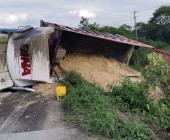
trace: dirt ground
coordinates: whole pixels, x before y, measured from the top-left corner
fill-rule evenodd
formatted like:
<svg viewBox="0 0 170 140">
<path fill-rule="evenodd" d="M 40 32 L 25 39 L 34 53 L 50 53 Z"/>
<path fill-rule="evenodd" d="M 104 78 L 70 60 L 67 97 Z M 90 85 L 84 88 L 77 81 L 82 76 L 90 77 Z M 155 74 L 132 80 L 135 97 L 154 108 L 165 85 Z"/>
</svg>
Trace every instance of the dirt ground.
<svg viewBox="0 0 170 140">
<path fill-rule="evenodd" d="M 35 93 L 27 92 L 14 92 L 16 93 L 8 92 L 0 92 L 0 139 L 3 140 L 14 140 L 23 139 L 23 138 L 27 140 L 32 138 L 38 140 L 38 139 L 45 140 L 49 138 L 50 136 L 50 140 L 81 140 L 79 139 L 87 140 L 96 139 L 93 137 L 89 137 L 76 128 L 75 127 L 71 127 L 66 124 L 64 118 L 64 113 L 63 113 L 61 108 L 61 104 L 57 102 L 56 101 L 55 99 L 47 98 L 41 96 Z"/>
<path fill-rule="evenodd" d="M 155 89 L 151 88 L 149 90 L 150 95 L 149 95 L 151 99 L 155 100 L 156 101 L 160 100 L 161 99 L 165 98 L 165 95 L 162 89 L 158 87 L 154 88 Z"/>
<path fill-rule="evenodd" d="M 140 72 L 138 72 L 132 69 L 126 65 L 122 63 L 121 63 L 116 60 L 112 58 L 107 58 L 102 55 L 96 55 L 78 54 L 74 53 L 76 54 L 67 54 L 65 58 L 66 59 L 60 60 L 60 66 L 66 71 L 75 71 L 81 74 L 83 78 L 84 78 L 88 81 L 95 84 L 100 87 L 104 89 L 107 89 L 107 87 L 109 84 L 120 85 L 122 85 L 121 84 L 125 78 L 129 78 L 131 81 L 135 81 L 136 82 L 141 81 L 142 78 Z"/>
</svg>

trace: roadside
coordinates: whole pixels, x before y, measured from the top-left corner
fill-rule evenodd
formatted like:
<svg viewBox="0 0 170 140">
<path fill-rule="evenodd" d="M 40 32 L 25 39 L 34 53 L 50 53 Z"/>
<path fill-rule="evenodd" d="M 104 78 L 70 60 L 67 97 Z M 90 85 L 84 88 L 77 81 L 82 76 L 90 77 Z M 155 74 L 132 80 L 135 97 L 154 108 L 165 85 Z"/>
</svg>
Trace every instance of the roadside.
<svg viewBox="0 0 170 140">
<path fill-rule="evenodd" d="M 65 124 L 64 117 L 60 104 L 54 99 L 47 98 L 36 94 L 37 93 L 25 92 L 4 92 L 0 94 L 0 139 L 3 140 L 18 140 L 23 139 L 25 140 L 30 139 L 34 140 L 35 139 L 39 139 L 43 140 L 47 139 L 54 140 L 52 139 L 59 140 L 67 140 L 92 139 L 87 136 L 75 128 L 73 127 L 69 127 Z"/>
<path fill-rule="evenodd" d="M 74 72 L 70 72 L 68 76 L 67 83 L 68 91 L 67 89 L 68 94 L 65 98 L 63 103 L 63 107 L 67 117 L 69 121 L 78 126 L 85 131 L 91 134 L 98 134 L 107 138 L 119 139 L 152 140 L 152 139 L 157 140 L 165 140 L 169 139 L 169 118 L 169 96 L 165 95 L 166 97 L 157 101 L 150 98 L 149 93 L 149 88 L 147 84 L 143 82 L 139 83 L 134 83 L 126 79 L 123 82 L 122 86 L 110 86 L 111 91 L 107 92 L 99 88 L 85 80 L 81 76 L 81 75 Z"/>
</svg>

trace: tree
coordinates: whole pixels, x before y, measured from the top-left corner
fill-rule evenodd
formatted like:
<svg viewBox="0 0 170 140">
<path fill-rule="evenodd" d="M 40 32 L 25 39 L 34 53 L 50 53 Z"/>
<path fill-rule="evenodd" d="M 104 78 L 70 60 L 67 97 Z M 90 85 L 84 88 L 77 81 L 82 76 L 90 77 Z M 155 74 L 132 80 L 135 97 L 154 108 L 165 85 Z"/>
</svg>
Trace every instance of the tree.
<svg viewBox="0 0 170 140">
<path fill-rule="evenodd" d="M 154 12 L 153 16 L 149 22 L 151 24 L 166 25 L 170 25 L 170 6 L 163 6 L 161 7 L 155 11 L 155 14 Z"/>
<path fill-rule="evenodd" d="M 138 22 L 136 25 L 137 30 L 141 32 L 145 32 L 145 29 L 146 23 L 142 22 Z"/>
<path fill-rule="evenodd" d="M 89 19 L 84 17 L 81 17 L 80 24 L 77 26 L 81 29 L 86 29 L 88 27 L 89 23 Z"/>
<path fill-rule="evenodd" d="M 132 27 L 126 24 L 124 24 L 120 26 L 119 29 L 128 30 L 128 31 L 132 31 Z"/>
<path fill-rule="evenodd" d="M 137 30 L 139 35 L 142 36 L 148 37 L 147 36 L 148 32 L 147 34 L 148 30 L 148 24 L 147 24 L 143 22 L 138 22 L 136 25 Z"/>
<path fill-rule="evenodd" d="M 147 24 L 146 22 L 146 24 L 142 22 L 138 23 L 137 22 L 137 27 L 139 35 L 140 36 L 145 37 L 147 39 L 163 41 L 169 43 L 170 43 L 170 38 L 169 40 L 170 36 L 170 6 L 163 6 L 159 8 L 154 12 L 153 16 Z"/>
</svg>

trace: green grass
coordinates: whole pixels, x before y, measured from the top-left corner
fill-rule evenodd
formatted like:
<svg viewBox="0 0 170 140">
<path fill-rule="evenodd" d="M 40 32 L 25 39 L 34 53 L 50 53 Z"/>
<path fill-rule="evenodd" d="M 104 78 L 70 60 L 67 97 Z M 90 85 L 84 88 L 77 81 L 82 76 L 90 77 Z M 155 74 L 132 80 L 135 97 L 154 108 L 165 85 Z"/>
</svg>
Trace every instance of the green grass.
<svg viewBox="0 0 170 140">
<path fill-rule="evenodd" d="M 147 125 L 155 125 L 166 132 L 167 134 L 165 135 L 169 135 L 170 133 L 170 97 L 169 90 L 166 92 L 168 92 L 166 98 L 162 99 L 158 101 L 151 100 L 148 95 L 149 95 L 148 90 L 148 85 L 147 87 L 146 83 L 133 83 L 127 80 L 125 80 L 121 87 L 118 87 L 114 86 L 113 85 L 111 94 L 108 94 L 111 100 L 112 100 L 112 104 L 121 111 L 124 112 L 130 112 L 139 116 L 142 122 Z"/>
<path fill-rule="evenodd" d="M 144 110 L 148 110 L 148 106 L 150 102 L 149 98 L 148 97 L 148 86 L 144 83 L 133 83 L 131 82 L 127 79 L 125 79 L 121 87 L 117 86 L 111 86 L 112 93 L 108 94 L 110 98 L 111 99 L 113 104 L 119 108 L 119 110 L 123 111 L 127 111 Z"/>
<path fill-rule="evenodd" d="M 68 119 L 68 120 L 74 124 L 76 124 L 83 130 L 90 134 L 96 134 L 104 136 L 108 138 L 113 138 L 117 140 L 121 139 L 134 140 L 132 139 L 139 140 L 148 140 L 153 132 L 148 128 L 143 125 L 143 124 L 128 122 L 119 118 L 117 114 L 117 110 L 112 108 L 114 108 L 113 98 L 110 97 L 109 93 L 105 93 L 105 92 L 94 85 L 82 79 L 80 75 L 74 72 L 70 72 L 68 75 L 67 84 L 68 90 L 68 94 L 65 98 L 63 102 L 63 108 Z M 133 100 L 131 103 L 136 105 L 136 107 L 140 106 L 138 101 L 136 104 Z M 125 101 L 122 98 L 123 102 L 122 103 Z"/>
<path fill-rule="evenodd" d="M 166 133 L 169 133 L 170 135 L 170 101 L 169 103 L 170 99 L 168 95 L 165 99 L 161 99 L 160 101 L 153 101 L 151 102 L 149 107 L 149 111 L 145 111 L 141 112 L 140 113 L 143 118 L 143 120 L 144 122 L 154 124 L 162 128 L 168 132 Z"/>
</svg>

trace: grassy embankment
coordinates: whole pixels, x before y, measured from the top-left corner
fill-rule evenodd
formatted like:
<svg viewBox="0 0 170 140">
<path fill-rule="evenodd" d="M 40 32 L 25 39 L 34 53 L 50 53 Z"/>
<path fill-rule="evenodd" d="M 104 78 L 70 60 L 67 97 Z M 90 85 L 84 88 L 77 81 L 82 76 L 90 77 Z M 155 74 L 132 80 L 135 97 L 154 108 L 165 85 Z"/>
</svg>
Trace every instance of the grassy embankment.
<svg viewBox="0 0 170 140">
<path fill-rule="evenodd" d="M 168 133 L 170 132 L 170 98 L 167 94 L 167 98 L 156 102 L 150 99 L 148 95 L 148 86 L 144 83 L 139 83 L 134 84 L 127 80 L 126 79 L 121 87 L 110 86 L 111 90 L 109 93 L 105 92 L 101 89 L 90 83 L 86 81 L 78 74 L 74 72 L 68 74 L 67 84 L 68 90 L 68 94 L 65 98 L 63 102 L 63 108 L 66 114 L 67 119 L 72 122 L 73 126 L 75 124 L 88 133 L 101 135 L 107 138 L 113 138 L 117 140 L 121 139 L 136 140 L 147 140 L 153 137 L 161 138 L 162 137 L 168 137 Z M 162 133 L 156 132 L 158 131 L 162 131 Z"/>
</svg>

